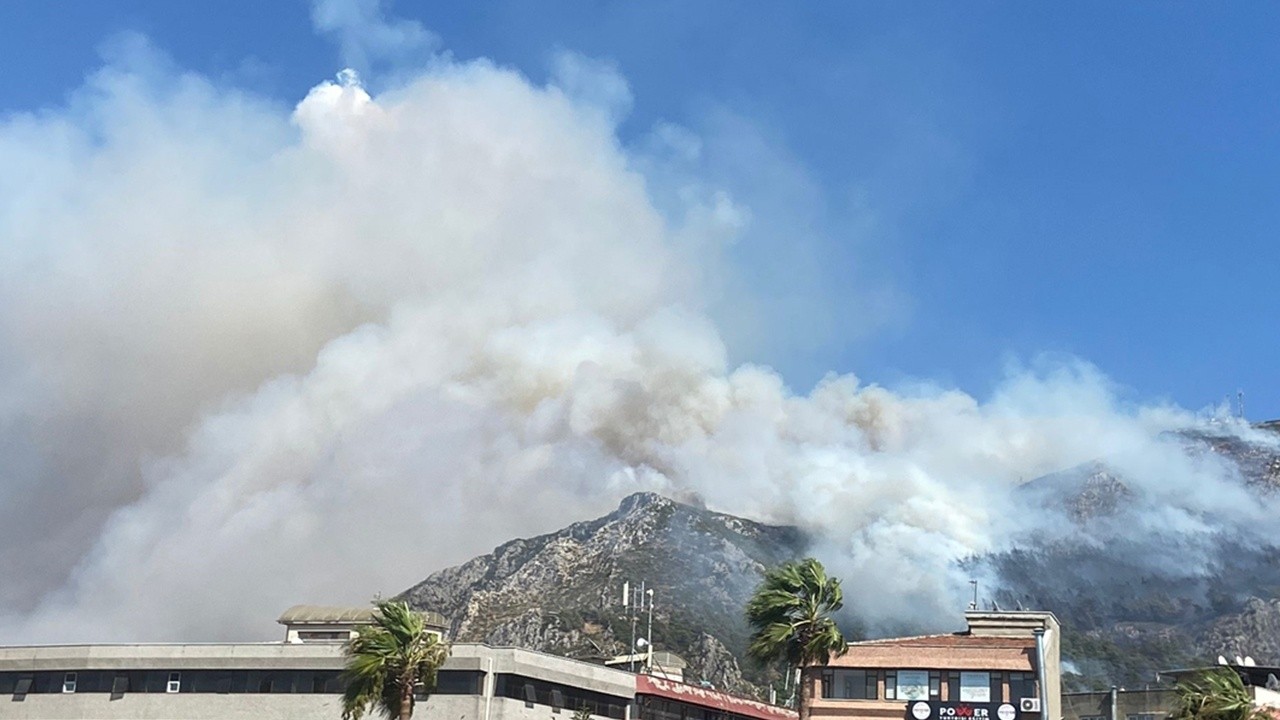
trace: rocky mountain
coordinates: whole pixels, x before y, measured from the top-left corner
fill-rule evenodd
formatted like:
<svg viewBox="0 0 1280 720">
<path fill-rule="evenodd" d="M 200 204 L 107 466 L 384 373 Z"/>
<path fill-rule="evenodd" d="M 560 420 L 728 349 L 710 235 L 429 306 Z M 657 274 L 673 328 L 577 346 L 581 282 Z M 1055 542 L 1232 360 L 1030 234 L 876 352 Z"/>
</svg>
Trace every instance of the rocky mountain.
<svg viewBox="0 0 1280 720">
<path fill-rule="evenodd" d="M 997 601 L 1003 606 L 1050 607 L 1064 623 L 1064 656 L 1069 662 L 1068 686 L 1079 689 L 1105 687 L 1113 683 L 1131 686 L 1153 682 L 1157 670 L 1190 666 L 1221 655 L 1252 655 L 1259 663 L 1280 664 L 1280 533 L 1263 524 L 1244 533 L 1224 529 L 1199 534 L 1191 543 L 1174 535 L 1167 547 L 1143 528 L 1141 497 L 1121 473 L 1100 461 L 1034 480 L 1024 490 L 1044 503 L 1054 503 L 1077 526 L 1074 535 L 1047 540 L 1028 538 L 1014 550 L 974 561 L 992 566 L 1004 584 Z M 1224 460 L 1259 502 L 1280 492 L 1280 442 L 1263 437 L 1250 440 L 1209 427 L 1175 435 L 1189 456 Z M 1117 535 L 1114 528 L 1128 525 L 1129 529 Z M 1256 428 L 1274 433 L 1280 426 Z M 1166 562 L 1152 562 L 1153 554 Z"/>
<path fill-rule="evenodd" d="M 654 590 L 653 639 L 657 648 L 672 651 L 689 661 L 688 676 L 737 693 L 756 694 L 758 683 L 767 679 L 760 669 L 741 665 L 748 630 L 741 611 L 766 566 L 801 556 L 808 542 L 796 528 L 770 526 L 687 505 L 648 492 L 629 496 L 611 514 L 535 538 L 514 540 L 462 565 L 437 572 L 401 595 L 416 607 L 434 609 L 448 617 L 457 640 L 521 646 L 582 658 L 614 657 L 628 652 L 633 626 L 620 600 L 624 582 Z M 647 632 L 648 612 L 637 618 L 636 635 L 642 636 Z"/>
<path fill-rule="evenodd" d="M 583 658 L 611 657 L 627 653 L 633 629 L 619 598 L 624 581 L 643 582 L 656 593 L 652 636 L 658 648 L 673 651 L 690 662 L 689 675 L 742 694 L 758 694 L 766 673 L 742 662 L 747 633 L 741 610 L 766 566 L 801 556 L 809 542 L 796 528 L 770 526 L 684 504 L 652 494 L 631 495 L 611 514 L 536 538 L 514 540 L 464 564 L 435 573 L 402 595 L 416 606 L 436 610 L 450 619 L 456 639 L 527 647 Z M 1142 491 L 1106 462 L 1094 462 L 1026 483 L 1026 503 L 1050 505 L 1076 529 L 1062 536 L 1022 538 L 1014 550 L 965 561 L 990 568 L 1002 583 L 991 599 L 1008 608 L 1021 606 L 1054 610 L 1064 625 L 1063 649 L 1069 689 L 1149 684 L 1158 670 L 1197 664 L 1220 655 L 1251 655 L 1260 663 L 1280 664 L 1280 534 L 1263 527 L 1246 537 L 1226 531 L 1202 535 L 1196 546 L 1164 548 L 1145 531 L 1132 528 L 1142 511 Z M 1239 480 L 1255 498 L 1280 492 L 1280 441 L 1248 441 L 1210 428 L 1178 435 L 1188 454 L 1209 454 L 1238 468 Z M 1149 560 L 1154 546 L 1171 561 L 1164 567 Z M 647 633 L 646 615 L 636 625 L 636 636 Z"/>
</svg>

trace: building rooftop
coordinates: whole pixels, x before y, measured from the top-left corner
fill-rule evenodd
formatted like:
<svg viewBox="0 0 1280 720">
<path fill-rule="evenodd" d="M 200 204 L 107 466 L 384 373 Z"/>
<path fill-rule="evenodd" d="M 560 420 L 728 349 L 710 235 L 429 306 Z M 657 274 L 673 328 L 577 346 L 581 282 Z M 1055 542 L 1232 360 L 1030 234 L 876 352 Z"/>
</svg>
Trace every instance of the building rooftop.
<svg viewBox="0 0 1280 720">
<path fill-rule="evenodd" d="M 330 625 L 359 625 L 372 623 L 373 609 L 369 607 L 351 607 L 308 605 L 295 605 L 284 612 L 277 621 L 283 625 L 319 624 Z M 441 614 L 431 611 L 422 611 L 428 626 L 442 628 L 447 627 L 447 621 Z"/>
<path fill-rule="evenodd" d="M 860 641 L 849 643 L 850 649 L 862 646 L 881 646 L 919 648 L 995 648 L 1023 650 L 1029 647 L 1034 649 L 1034 638 L 1007 636 L 976 636 L 965 633 L 952 633 L 948 634 L 925 635 Z"/>
</svg>

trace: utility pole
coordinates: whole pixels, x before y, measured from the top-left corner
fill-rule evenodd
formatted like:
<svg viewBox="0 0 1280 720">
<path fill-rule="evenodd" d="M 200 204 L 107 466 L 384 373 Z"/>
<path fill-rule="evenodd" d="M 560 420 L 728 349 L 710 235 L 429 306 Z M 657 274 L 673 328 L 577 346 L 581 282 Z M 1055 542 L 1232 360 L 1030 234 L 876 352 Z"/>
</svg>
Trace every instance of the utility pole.
<svg viewBox="0 0 1280 720">
<path fill-rule="evenodd" d="M 629 664 L 629 668 L 631 672 L 635 672 L 636 639 L 637 639 L 636 633 L 637 617 L 635 611 L 635 603 L 632 603 L 631 622 L 631 642 L 629 650 L 630 659 Z M 643 602 L 644 594 L 644 584 L 642 580 L 639 597 L 641 602 Z"/>
<path fill-rule="evenodd" d="M 653 647 L 654 647 L 653 636 L 653 606 L 654 590 L 650 588 L 645 592 L 645 599 L 647 603 L 648 617 L 648 622 L 646 638 L 647 642 L 647 650 L 645 666 L 646 671 L 652 672 Z"/>
</svg>

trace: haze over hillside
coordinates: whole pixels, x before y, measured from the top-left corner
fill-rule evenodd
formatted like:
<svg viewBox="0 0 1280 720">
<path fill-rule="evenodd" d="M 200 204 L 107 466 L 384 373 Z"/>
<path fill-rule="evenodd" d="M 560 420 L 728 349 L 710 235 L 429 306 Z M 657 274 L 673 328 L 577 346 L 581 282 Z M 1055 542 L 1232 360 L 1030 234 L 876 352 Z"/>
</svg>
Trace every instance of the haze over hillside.
<svg viewBox="0 0 1280 720">
<path fill-rule="evenodd" d="M 346 70 L 285 102 L 221 78 L 186 72 L 136 34 L 118 38 L 99 67 L 58 106 L 0 117 L 0 500 L 0 642 L 211 640 L 274 637 L 273 616 L 301 600 L 350 604 L 415 583 L 424 570 L 458 564 L 514 536 L 531 537 L 607 511 L 636 491 L 692 498 L 734 516 L 798 528 L 846 586 L 869 633 L 958 623 L 973 576 L 992 589 L 1026 563 L 1025 547 L 1104 549 L 1131 576 L 1202 579 L 1222 570 L 1222 548 L 1267 546 L 1280 502 L 1240 481 L 1240 469 L 1216 452 L 1188 453 L 1182 434 L 1203 427 L 1203 416 L 1159 400 L 1135 400 L 1086 360 L 1051 356 L 1014 364 L 982 394 L 919 378 L 888 388 L 840 366 L 812 387 L 792 387 L 777 370 L 737 358 L 724 339 L 745 326 L 772 344 L 813 330 L 811 306 L 755 297 L 729 261 L 735 242 L 753 232 L 767 232 L 782 254 L 808 224 L 772 224 L 701 162 L 717 137 L 662 120 L 630 143 L 619 133 L 634 99 L 626 79 L 610 62 L 558 52 L 547 78 L 434 50 L 425 27 L 388 20 L 369 2 L 325 31 L 410 45 L 430 57 L 377 86 Z M 1101 459 L 1127 490 L 1123 513 L 1081 520 L 1024 488 L 1027 480 Z M 1224 442 L 1271 448 L 1275 437 L 1231 419 L 1214 427 Z M 882 303 L 824 306 L 869 329 L 884 322 Z M 766 153 L 749 153 L 762 177 L 787 179 Z M 758 327 L 761 307 L 782 318 Z"/>
<path fill-rule="evenodd" d="M 580 522 L 552 534 L 508 542 L 487 555 L 433 574 L 402 594 L 416 606 L 445 613 L 458 639 L 522 646 L 580 657 L 607 657 L 627 653 L 630 627 L 616 594 L 624 581 L 646 581 L 657 593 L 653 642 L 688 658 L 693 676 L 739 692 L 754 693 L 770 676 L 743 661 L 747 632 L 741 612 L 764 567 L 812 552 L 809 538 L 797 528 L 770 526 L 676 502 L 653 494 L 639 494 L 626 498 L 616 511 L 596 520 Z M 1076 689 L 1149 684 L 1157 671 L 1209 662 L 1218 655 L 1251 655 L 1261 663 L 1280 661 L 1280 537 L 1272 536 L 1270 544 L 1249 544 L 1227 534 L 1210 533 L 1196 544 L 1179 542 L 1155 558 L 1134 558 L 1153 546 L 1139 542 L 1123 548 L 1097 541 L 1147 508 L 1140 493 L 1101 461 L 1030 481 L 1020 491 L 1071 523 L 1075 533 L 1048 537 L 1027 534 L 1011 550 L 965 559 L 963 570 L 995 579 L 981 588 L 980 604 L 1053 610 L 1063 623 L 1067 687 Z M 1239 469 L 1238 482 L 1260 501 L 1280 490 L 1280 448 L 1272 444 L 1247 442 L 1212 426 L 1176 435 L 1189 455 L 1210 455 Z M 947 617 L 899 622 L 902 632 L 948 632 L 963 626 Z M 865 610 L 853 599 L 840 619 L 852 638 L 862 637 Z M 842 579 L 854 599 L 865 579 L 853 574 Z M 1179 562 L 1189 552 L 1196 562 Z"/>
</svg>

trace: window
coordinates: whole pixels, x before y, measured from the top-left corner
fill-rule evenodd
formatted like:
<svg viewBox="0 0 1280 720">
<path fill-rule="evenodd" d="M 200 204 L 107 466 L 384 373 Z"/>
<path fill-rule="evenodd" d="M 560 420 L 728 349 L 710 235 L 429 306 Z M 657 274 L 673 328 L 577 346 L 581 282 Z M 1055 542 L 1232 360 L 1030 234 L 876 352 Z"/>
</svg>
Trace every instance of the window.
<svg viewBox="0 0 1280 720">
<path fill-rule="evenodd" d="M 614 696 L 585 689 L 512 674 L 503 673 L 495 675 L 494 698 L 508 698 L 550 707 L 553 703 L 553 692 L 559 692 L 563 707 L 577 710 L 586 707 L 593 715 L 620 720 L 624 717 L 629 698 Z M 469 682 L 478 689 L 483 673 L 474 673 Z"/>
<path fill-rule="evenodd" d="M 176 693 L 180 692 L 181 686 L 181 673 L 177 672 L 171 672 L 169 674 L 165 690 L 166 693 Z"/>
<path fill-rule="evenodd" d="M 350 639 L 352 633 L 343 631 L 297 631 L 298 639 L 305 642 L 326 641 L 344 641 Z"/>
<path fill-rule="evenodd" d="M 437 672 L 436 685 L 433 694 L 447 695 L 480 695 L 484 672 L 442 670 Z"/>
<path fill-rule="evenodd" d="M 1009 693 L 1010 702 L 1017 704 L 1020 699 L 1038 697 L 1036 678 L 1035 673 L 1023 672 L 1011 672 L 1009 675 Z"/>
<path fill-rule="evenodd" d="M 1126 720 L 1161 720 L 1167 716 L 1161 713 L 1137 713 L 1135 714 L 1130 714 L 1126 715 Z"/>
<path fill-rule="evenodd" d="M 824 698 L 841 699 L 878 699 L 876 672 L 873 671 L 834 669 L 824 671 L 822 677 L 822 690 Z"/>
<path fill-rule="evenodd" d="M 1107 720 L 1107 717 L 1102 715 L 1096 715 L 1092 716 L 1081 716 L 1080 720 Z"/>
<path fill-rule="evenodd" d="M 908 701 L 928 699 L 930 690 L 930 672 L 923 670 L 899 670 L 895 671 L 887 671 L 885 679 L 885 699 L 895 699 Z"/>
<path fill-rule="evenodd" d="M 990 694 L 990 702 L 995 703 L 1000 703 L 1005 702 L 1003 673 L 997 672 L 991 673 Z"/>
<path fill-rule="evenodd" d="M 24 701 L 27 694 L 31 691 L 34 680 L 32 676 L 18 678 L 16 682 L 12 698 L 15 701 Z"/>
<path fill-rule="evenodd" d="M 929 671 L 929 698 L 940 699 L 941 697 L 941 671 Z"/>
<path fill-rule="evenodd" d="M 990 672 L 961 672 L 959 676 L 959 694 L 958 699 L 962 702 L 987 703 L 991 702 L 991 683 Z"/>
<path fill-rule="evenodd" d="M 129 687 L 129 679 L 127 675 L 117 675 L 112 679 L 111 692 L 111 700 L 117 700 L 123 698 Z"/>
<path fill-rule="evenodd" d="M 62 687 L 62 693 L 75 693 L 77 684 L 77 674 L 74 672 L 67 672 L 64 676 Z"/>
</svg>

